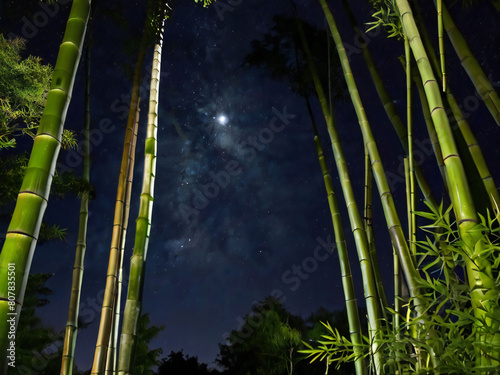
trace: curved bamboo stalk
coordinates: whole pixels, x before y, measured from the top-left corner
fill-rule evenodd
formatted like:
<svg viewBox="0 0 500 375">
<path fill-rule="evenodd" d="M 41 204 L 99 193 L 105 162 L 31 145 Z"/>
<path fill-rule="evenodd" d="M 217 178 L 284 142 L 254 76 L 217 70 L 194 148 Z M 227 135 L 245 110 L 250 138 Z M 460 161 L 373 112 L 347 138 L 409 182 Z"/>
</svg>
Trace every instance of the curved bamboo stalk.
<svg viewBox="0 0 500 375">
<path fill-rule="evenodd" d="M 127 198 L 127 176 L 129 168 L 129 159 L 137 113 L 141 76 L 141 72 L 145 54 L 145 48 L 143 42 L 139 52 L 138 60 L 135 67 L 131 102 L 124 142 L 124 147 L 116 199 L 112 238 L 110 252 L 106 282 L 105 293 L 102 308 L 99 331 L 91 374 L 103 374 L 105 370 L 107 357 L 108 346 L 109 346 L 117 292 L 121 252 L 123 241 L 122 237 L 124 232 L 123 221 L 126 215 L 127 206 L 126 202 Z"/>
<path fill-rule="evenodd" d="M 369 325 L 369 331 L 370 335 L 373 339 L 371 347 L 371 352 L 375 365 L 376 372 L 378 375 L 383 367 L 384 363 L 380 350 L 380 336 L 382 331 L 381 314 L 379 300 L 373 267 L 370 258 L 370 251 L 363 222 L 356 203 L 353 190 L 350 181 L 347 166 L 335 127 L 332 114 L 330 112 L 328 102 L 324 92 L 304 34 L 300 22 L 298 24 L 300 37 L 306 54 L 307 63 L 313 79 L 316 90 L 327 125 L 328 130 L 343 192 L 348 211 L 359 260 L 363 282 L 365 298 L 367 306 Z"/>
<path fill-rule="evenodd" d="M 497 93 L 484 73 L 479 63 L 470 50 L 467 43 L 455 24 L 445 5 L 443 3 L 443 19 L 444 27 L 462 65 L 487 107 L 495 121 L 500 127 L 500 99 Z M 437 7 L 436 0 L 434 0 L 435 4 Z"/>
<path fill-rule="evenodd" d="M 492 324 L 491 318 L 487 317 L 487 311 L 495 314 L 499 313 L 489 299 L 489 293 L 482 293 L 486 290 L 494 291 L 496 287 L 491 271 L 491 266 L 480 254 L 482 250 L 483 234 L 479 231 L 473 231 L 478 222 L 471 194 L 467 184 L 467 180 L 461 160 L 458 153 L 441 97 L 433 72 L 413 17 L 411 9 L 407 0 L 395 0 L 405 33 L 409 39 L 413 55 L 418 62 L 418 67 L 429 105 L 432 118 L 441 147 L 449 181 L 451 199 L 457 220 L 461 237 L 464 242 L 464 249 L 470 257 L 466 261 L 467 276 L 470 288 L 474 315 L 487 324 Z M 500 333 L 494 334 L 479 334 L 478 339 L 477 353 L 478 362 L 482 365 L 496 365 L 499 361 L 489 358 L 481 352 L 491 345 L 496 346 L 500 345 Z M 445 28 L 446 26 L 446 13 L 445 15 Z"/>
<path fill-rule="evenodd" d="M 81 288 L 84 270 L 84 262 L 86 247 L 86 240 L 88 216 L 89 192 L 82 193 L 79 218 L 79 226 L 73 272 L 71 295 L 62 356 L 61 375 L 71 375 L 73 370 L 74 355 L 78 330 L 78 322 Z M 89 150 L 90 144 L 89 140 L 90 120 L 90 84 L 91 80 L 90 71 L 90 63 L 91 37 L 89 34 L 89 38 L 86 48 L 86 58 L 85 62 L 86 70 L 85 95 L 85 107 L 82 152 L 83 161 L 82 170 L 82 180 L 90 184 L 90 161 Z"/>
<path fill-rule="evenodd" d="M 123 319 L 123 326 L 120 341 L 120 348 L 118 368 L 118 374 L 127 374 L 131 373 L 132 356 L 136 338 L 137 323 L 141 312 L 144 271 L 148 247 L 152 215 L 156 169 L 157 136 L 159 85 L 160 79 L 163 24 L 159 42 L 155 45 L 151 77 L 150 95 L 148 121 L 147 134 L 145 145 L 145 154 L 143 184 L 140 202 L 139 215 L 137 219 L 134 251 L 131 260 L 129 284 Z"/>
<path fill-rule="evenodd" d="M 0 326 L 0 360 L 0 371 L 5 371 L 7 364 L 7 358 L 5 354 L 10 344 L 9 335 L 10 324 L 6 324 L 9 318 L 14 318 L 16 328 L 20 313 L 32 259 L 35 249 L 44 212 L 47 205 L 50 189 L 61 142 L 61 137 L 74 83 L 74 79 L 80 58 L 83 43 L 90 11 L 90 0 L 74 0 L 70 13 L 62 43 L 60 47 L 50 89 L 37 134 L 35 138 L 27 170 L 22 184 L 0 256 L 0 292 L 0 318 L 2 322 Z M 9 285 L 5 280 L 13 280 L 15 285 L 11 284 L 14 290 L 9 290 Z"/>
</svg>

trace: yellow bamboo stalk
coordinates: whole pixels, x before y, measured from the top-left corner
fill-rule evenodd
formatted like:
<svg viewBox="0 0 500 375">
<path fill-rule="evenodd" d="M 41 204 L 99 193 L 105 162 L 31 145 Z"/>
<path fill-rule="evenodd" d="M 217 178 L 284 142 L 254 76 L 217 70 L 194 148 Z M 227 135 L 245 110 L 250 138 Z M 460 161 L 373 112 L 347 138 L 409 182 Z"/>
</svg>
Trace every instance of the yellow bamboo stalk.
<svg viewBox="0 0 500 375">
<path fill-rule="evenodd" d="M 102 308 L 101 317 L 93 364 L 91 374 L 104 374 L 106 365 L 108 348 L 111 334 L 117 291 L 120 264 L 121 260 L 122 236 L 124 232 L 123 221 L 126 215 L 127 183 L 127 178 L 129 167 L 129 159 L 130 149 L 133 143 L 133 137 L 134 127 L 136 122 L 142 66 L 145 54 L 145 48 L 141 48 L 139 54 L 135 72 L 132 92 L 131 105 L 128 118 L 123 150 L 121 166 L 116 199 L 112 238 L 106 282 L 105 293 Z"/>
</svg>

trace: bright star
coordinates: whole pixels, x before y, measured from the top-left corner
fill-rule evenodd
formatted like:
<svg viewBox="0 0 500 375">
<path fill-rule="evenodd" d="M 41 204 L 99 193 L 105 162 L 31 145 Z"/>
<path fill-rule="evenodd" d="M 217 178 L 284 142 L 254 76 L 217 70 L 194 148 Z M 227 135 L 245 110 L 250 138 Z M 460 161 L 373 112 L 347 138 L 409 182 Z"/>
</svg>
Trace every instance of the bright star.
<svg viewBox="0 0 500 375">
<path fill-rule="evenodd" d="M 226 116 L 222 114 L 217 117 L 217 122 L 222 125 L 223 125 L 227 124 L 228 120 L 227 116 Z"/>
</svg>

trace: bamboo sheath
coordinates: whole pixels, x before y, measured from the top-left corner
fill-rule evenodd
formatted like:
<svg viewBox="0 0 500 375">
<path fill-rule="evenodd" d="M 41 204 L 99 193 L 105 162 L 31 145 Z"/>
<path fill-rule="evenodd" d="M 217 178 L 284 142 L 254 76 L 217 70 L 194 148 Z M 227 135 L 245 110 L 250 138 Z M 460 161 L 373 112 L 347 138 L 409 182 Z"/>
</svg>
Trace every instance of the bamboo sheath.
<svg viewBox="0 0 500 375">
<path fill-rule="evenodd" d="M 305 50 L 309 68 L 314 81 L 315 88 L 327 123 L 327 127 L 330 137 L 344 197 L 347 207 L 352 230 L 355 241 L 362 275 L 364 291 L 368 314 L 370 336 L 374 338 L 371 347 L 371 353 L 373 357 L 377 375 L 383 367 L 383 361 L 380 350 L 381 318 L 379 299 L 373 267 L 370 258 L 370 251 L 363 222 L 356 203 L 347 168 L 347 164 L 344 158 L 327 100 L 325 95 L 309 50 L 305 37 L 301 31 L 300 35 Z"/>
<path fill-rule="evenodd" d="M 162 35 L 163 29 L 160 33 L 160 41 L 155 45 L 151 77 L 147 133 L 145 144 L 145 152 L 143 182 L 140 203 L 139 213 L 136 223 L 136 229 L 134 251 L 131 259 L 129 283 L 125 308 L 123 316 L 123 322 L 120 340 L 120 348 L 117 373 L 121 375 L 131 373 L 132 358 L 137 334 L 137 326 L 141 311 L 143 280 L 150 233 L 154 195 L 154 188 L 156 172 L 158 114 L 159 89 L 161 66 Z"/>
<path fill-rule="evenodd" d="M 467 276 L 471 292 L 472 305 L 475 317 L 487 324 L 492 323 L 491 319 L 487 315 L 487 311 L 498 315 L 499 311 L 490 311 L 495 308 L 489 299 L 489 295 L 497 289 L 491 274 L 491 265 L 480 254 L 483 247 L 483 234 L 479 231 L 471 231 L 477 226 L 477 217 L 470 190 L 468 188 L 466 175 L 456 147 L 447 116 L 444 110 L 439 88 L 433 74 L 431 66 L 414 20 L 412 12 L 407 0 L 396 0 L 396 4 L 400 14 L 402 24 L 406 34 L 409 39 L 413 54 L 416 60 L 430 109 L 431 115 L 441 147 L 449 181 L 449 190 L 461 237 L 464 242 L 464 249 L 468 254 L 466 261 Z M 492 345 L 500 345 L 500 334 L 487 335 L 479 333 L 477 349 L 478 353 L 478 363 L 482 365 L 497 365 L 498 361 L 489 359 L 481 354 L 481 350 L 487 350 L 488 342 Z"/>
<path fill-rule="evenodd" d="M 123 220 L 126 214 L 126 203 L 127 193 L 126 189 L 127 181 L 127 175 L 129 167 L 129 158 L 137 112 L 142 67 L 145 53 L 145 49 L 142 43 L 135 69 L 131 102 L 127 124 L 124 143 L 124 147 L 117 191 L 113 229 L 104 298 L 102 308 L 99 330 L 93 364 L 91 374 L 104 374 L 106 365 L 107 352 L 111 334 L 118 283 L 122 243 L 123 225 Z"/>
<path fill-rule="evenodd" d="M 37 134 L 35 138 L 29 162 L 7 233 L 0 257 L 0 280 L 8 280 L 9 266 L 15 267 L 14 275 L 15 281 L 14 291 L 9 295 L 8 283 L 3 281 L 0 285 L 0 317 L 4 323 L 10 318 L 15 317 L 15 327 L 18 322 L 29 272 L 50 190 L 61 142 L 61 138 L 67 111 L 70 101 L 75 77 L 80 57 L 90 11 L 90 0 L 75 0 L 72 5 L 65 32 L 59 51 L 48 96 Z M 0 352 L 5 354 L 0 355 L 0 371 L 6 373 L 7 359 L 6 353 L 10 344 L 8 334 L 10 328 L 9 324 L 0 324 Z M 9 304 L 9 297 L 15 301 L 15 306 Z"/>
<path fill-rule="evenodd" d="M 78 331 L 78 322 L 81 288 L 84 270 L 84 260 L 86 248 L 86 240 L 88 216 L 89 192 L 84 192 L 81 199 L 79 218 L 79 225 L 74 265 L 69 309 L 68 310 L 68 318 L 66 326 L 64 343 L 62 356 L 61 375 L 70 375 L 72 374 L 77 335 Z M 91 38 L 89 36 L 86 47 L 86 58 L 85 62 L 86 70 L 85 95 L 85 107 L 83 137 L 82 150 L 83 157 L 82 176 L 82 180 L 90 184 L 90 157 L 89 153 L 90 147 L 89 135 L 90 127 L 90 58 Z"/>
</svg>

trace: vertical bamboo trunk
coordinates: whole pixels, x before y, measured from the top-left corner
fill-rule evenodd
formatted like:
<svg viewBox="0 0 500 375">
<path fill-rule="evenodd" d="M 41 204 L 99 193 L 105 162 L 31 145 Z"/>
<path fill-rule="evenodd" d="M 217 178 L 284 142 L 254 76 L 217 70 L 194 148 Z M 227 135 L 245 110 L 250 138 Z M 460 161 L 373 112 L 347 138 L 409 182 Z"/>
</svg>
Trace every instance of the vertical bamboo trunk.
<svg viewBox="0 0 500 375">
<path fill-rule="evenodd" d="M 112 237 L 106 282 L 105 293 L 102 308 L 101 317 L 92 370 L 90 374 L 104 374 L 106 365 L 108 347 L 110 339 L 114 314 L 114 308 L 116 300 L 121 253 L 123 228 L 123 221 L 126 215 L 127 181 L 127 176 L 129 168 L 129 157 L 131 148 L 138 107 L 141 76 L 141 72 L 145 53 L 144 43 L 142 43 L 140 49 L 137 64 L 136 62 L 133 84 L 131 103 L 127 124 L 123 150 L 121 167 L 117 191 Z"/>
<path fill-rule="evenodd" d="M 363 356 L 362 344 L 363 344 L 361 327 L 351 271 L 349 259 L 336 197 L 333 189 L 333 185 L 319 138 L 316 131 L 316 135 L 314 139 L 320 165 L 323 176 L 329 204 L 334 229 L 336 246 L 339 256 L 339 261 L 341 269 L 341 274 L 349 326 L 351 340 L 354 345 L 354 352 L 358 357 L 355 362 L 356 375 L 368 374 L 365 360 Z"/>
<path fill-rule="evenodd" d="M 84 192 L 81 198 L 81 202 L 79 218 L 79 226 L 74 266 L 73 273 L 71 295 L 62 356 L 61 375 L 70 375 L 72 374 L 78 327 L 78 322 L 81 288 L 84 270 L 84 260 L 86 248 L 86 241 L 88 214 L 89 192 Z M 86 75 L 85 98 L 85 111 L 82 150 L 83 155 L 82 180 L 90 184 L 90 158 L 89 153 L 90 105 L 90 60 L 91 40 L 89 37 L 86 48 Z"/>
<path fill-rule="evenodd" d="M 442 3 L 443 19 L 444 27 L 457 55 L 461 62 L 464 69 L 469 76 L 476 89 L 485 103 L 492 116 L 498 125 L 500 126 L 500 99 L 497 93 L 484 73 L 479 63 L 470 50 L 467 43 L 453 21 L 445 5 Z M 436 0 L 435 0 L 434 2 L 437 7 Z"/>
<path fill-rule="evenodd" d="M 69 105 L 76 73 L 80 57 L 90 10 L 90 0 L 74 0 L 70 13 L 62 43 L 60 47 L 49 93 L 32 150 L 27 170 L 22 184 L 0 256 L 0 320 L 0 353 L 0 371 L 5 372 L 9 361 L 6 354 L 8 349 L 13 345 L 9 337 L 10 328 L 17 328 L 32 258 L 34 253 L 42 220 L 47 203 L 61 141 L 67 109 Z M 13 319 L 7 324 L 8 319 Z"/>
<path fill-rule="evenodd" d="M 416 202 L 414 180 L 415 171 L 414 171 L 413 148 L 413 143 L 412 134 L 413 130 L 412 115 L 412 94 L 411 90 L 412 86 L 411 84 L 412 80 L 411 69 L 411 53 L 408 38 L 405 37 L 405 52 L 407 99 L 407 118 L 408 148 L 409 152 L 408 153 L 409 193 L 408 201 L 409 203 L 408 211 L 409 217 L 409 237 L 410 251 L 413 257 L 414 264 L 417 264 L 416 247 L 416 219 L 415 215 L 416 207 L 415 208 Z"/>
<path fill-rule="evenodd" d="M 300 36 L 304 49 L 309 69 L 313 78 L 316 90 L 327 125 L 328 130 L 331 140 L 335 159 L 346 203 L 358 254 L 363 281 L 364 290 L 368 313 L 369 327 L 370 336 L 374 338 L 371 345 L 371 353 L 374 361 L 376 374 L 379 374 L 383 366 L 383 359 L 380 350 L 380 336 L 382 328 L 380 299 L 378 295 L 376 282 L 372 264 L 370 258 L 370 251 L 363 222 L 356 203 L 347 168 L 347 164 L 345 160 L 326 97 L 324 92 L 303 31 L 300 22 L 298 23 Z"/>
<path fill-rule="evenodd" d="M 117 288 L 115 294 L 115 301 L 114 314 L 112 322 L 112 333 L 110 337 L 110 346 L 107 353 L 106 374 L 115 374 L 117 369 L 118 349 L 118 340 L 119 336 L 121 299 L 123 279 L 123 263 L 127 229 L 128 225 L 132 187 L 135 161 L 135 154 L 139 121 L 140 115 L 140 98 L 139 98 L 132 137 L 132 142 L 130 146 L 129 160 L 127 173 L 126 184 L 125 204 L 126 206 L 123 223 L 122 240 L 120 251 L 120 263 L 117 284 Z"/>
<path fill-rule="evenodd" d="M 467 184 L 467 177 L 458 153 L 441 97 L 433 72 L 413 17 L 411 9 L 407 0 L 395 0 L 405 33 L 409 39 L 413 54 L 418 63 L 418 67 L 429 105 L 432 118 L 441 147 L 449 181 L 450 194 L 461 237 L 464 243 L 464 249 L 467 253 L 466 264 L 468 282 L 471 289 L 471 299 L 475 317 L 489 325 L 492 321 L 488 314 L 500 314 L 489 299 L 491 293 L 497 289 L 491 273 L 491 265 L 480 254 L 483 248 L 482 232 L 476 231 L 472 232 L 478 222 L 471 194 Z M 488 334 L 479 331 L 476 357 L 479 365 L 498 365 L 498 361 L 484 354 L 491 345 L 499 347 L 500 341 L 500 333 Z M 497 355 L 498 351 L 492 351 L 493 357 Z"/>
<path fill-rule="evenodd" d="M 159 42 L 155 45 L 151 77 L 147 135 L 145 146 L 145 155 L 143 185 L 140 201 L 139 215 L 137 219 L 134 251 L 131 260 L 129 286 L 123 320 L 123 326 L 120 341 L 120 348 L 118 368 L 118 374 L 130 374 L 134 347 L 136 338 L 137 323 L 141 312 L 143 282 L 144 278 L 144 271 L 149 241 L 154 195 L 154 188 L 156 169 L 158 112 L 159 87 L 161 67 L 162 29 Z"/>
</svg>

